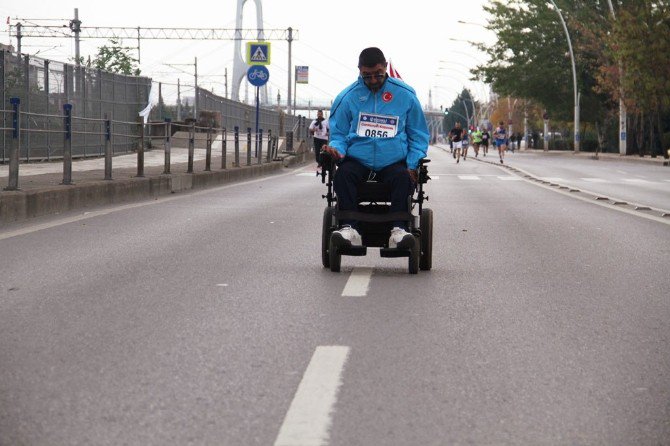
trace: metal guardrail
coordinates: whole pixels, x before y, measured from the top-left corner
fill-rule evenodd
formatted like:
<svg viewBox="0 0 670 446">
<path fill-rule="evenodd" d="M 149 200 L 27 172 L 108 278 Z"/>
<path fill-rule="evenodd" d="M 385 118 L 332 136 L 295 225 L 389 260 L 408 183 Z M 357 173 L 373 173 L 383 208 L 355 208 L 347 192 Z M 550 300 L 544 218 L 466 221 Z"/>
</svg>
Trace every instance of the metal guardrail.
<svg viewBox="0 0 670 446">
<path fill-rule="evenodd" d="M 150 135 L 154 133 L 153 128 L 162 128 L 162 136 L 164 156 L 164 174 L 171 174 L 171 151 L 173 135 L 173 128 L 187 129 L 189 131 L 187 173 L 194 173 L 195 134 L 199 132 L 206 133 L 205 160 L 205 171 L 211 171 L 213 136 L 221 134 L 222 143 L 221 152 L 221 169 L 227 169 L 227 128 L 195 126 L 195 123 L 188 124 L 174 123 L 168 117 L 162 122 L 151 122 L 146 124 L 142 121 L 133 122 L 113 120 L 111 112 L 101 119 L 73 117 L 73 105 L 66 102 L 63 106 L 63 115 L 51 115 L 51 117 L 64 120 L 62 131 L 50 130 L 51 134 L 60 134 L 63 139 L 63 177 L 61 185 L 72 185 L 72 164 L 73 160 L 72 143 L 74 136 L 84 134 L 94 135 L 104 140 L 104 180 L 113 180 L 113 169 L 114 141 L 116 137 L 129 138 L 136 149 L 137 159 L 137 177 L 143 177 L 145 173 L 144 153 L 146 145 L 146 134 L 148 129 Z M 19 98 L 11 98 L 12 110 L 0 110 L 0 113 L 11 114 L 11 127 L 0 127 L 3 133 L 10 132 L 11 147 L 9 157 L 9 173 L 6 191 L 14 191 L 19 189 L 19 174 L 20 170 L 19 155 L 21 151 L 22 133 L 39 132 L 37 129 L 25 128 L 21 125 L 23 118 L 30 114 L 21 111 L 21 102 Z M 273 136 L 271 129 L 267 133 L 266 163 L 277 159 L 278 143 L 278 136 Z M 263 130 L 259 128 L 259 133 L 255 135 L 253 156 L 258 164 L 263 163 Z M 246 166 L 252 165 L 252 131 L 248 126 L 246 136 Z M 239 125 L 234 127 L 235 157 L 234 167 L 240 167 Z M 80 131 L 75 129 L 75 123 L 83 121 L 99 129 L 99 131 Z M 135 133 L 126 133 L 115 131 L 116 127 L 129 127 L 137 129 Z"/>
</svg>

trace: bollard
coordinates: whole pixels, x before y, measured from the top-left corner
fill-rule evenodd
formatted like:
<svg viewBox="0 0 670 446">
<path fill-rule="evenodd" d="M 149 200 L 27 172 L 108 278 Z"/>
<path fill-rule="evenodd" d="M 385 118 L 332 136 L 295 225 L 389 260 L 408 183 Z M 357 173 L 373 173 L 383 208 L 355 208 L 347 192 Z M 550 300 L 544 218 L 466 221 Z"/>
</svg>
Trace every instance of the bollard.
<svg viewBox="0 0 670 446">
<path fill-rule="evenodd" d="M 145 145 L 144 136 L 144 128 L 143 117 L 138 118 L 139 142 L 139 146 L 137 152 L 137 177 L 144 177 L 144 143 Z"/>
<path fill-rule="evenodd" d="M 291 153 L 293 152 L 293 132 L 291 131 L 287 131 L 285 136 L 286 140 L 286 152 Z"/>
<path fill-rule="evenodd" d="M 212 138 L 212 126 L 210 125 L 207 132 L 206 149 L 205 170 L 206 171 L 211 171 L 211 160 Z"/>
<path fill-rule="evenodd" d="M 257 164 L 261 164 L 262 162 L 262 150 L 263 130 L 261 129 L 260 128 L 257 137 Z"/>
<path fill-rule="evenodd" d="M 105 174 L 104 179 L 107 180 L 112 180 L 112 127 L 111 118 L 107 118 L 109 117 L 106 113 L 104 117 L 105 137 L 105 157 L 104 170 Z"/>
<path fill-rule="evenodd" d="M 19 178 L 19 167 L 20 145 L 21 130 L 20 127 L 20 98 L 16 97 L 12 97 L 10 100 L 12 107 L 12 143 L 10 155 L 8 185 L 4 190 L 7 191 L 14 191 L 18 190 Z"/>
<path fill-rule="evenodd" d="M 164 170 L 163 174 L 170 174 L 171 142 L 171 118 L 165 118 L 165 131 L 164 154 Z"/>
<path fill-rule="evenodd" d="M 271 148 L 272 134 L 271 128 L 269 131 L 268 129 L 268 134 L 267 153 L 266 155 L 268 164 L 270 162 L 272 158 L 271 157 L 272 152 Z"/>
<path fill-rule="evenodd" d="M 234 159 L 234 167 L 240 167 L 240 162 L 239 131 L 239 127 L 235 125 L 234 130 L 234 152 L 235 150 Z"/>
<path fill-rule="evenodd" d="M 63 180 L 61 184 L 66 185 L 72 185 L 72 104 L 66 104 L 63 105 L 64 113 L 64 140 L 63 163 Z"/>
<path fill-rule="evenodd" d="M 251 165 L 251 129 L 249 126 L 247 129 L 247 160 L 246 165 L 249 166 Z"/>
<path fill-rule="evenodd" d="M 194 153 L 195 123 L 193 122 L 190 127 L 189 132 L 188 154 L 188 158 L 187 173 L 193 173 Z"/>
<path fill-rule="evenodd" d="M 222 148 L 221 165 L 221 169 L 225 170 L 227 167 L 227 161 L 226 157 L 227 153 L 227 135 L 226 128 L 222 128 Z"/>
</svg>

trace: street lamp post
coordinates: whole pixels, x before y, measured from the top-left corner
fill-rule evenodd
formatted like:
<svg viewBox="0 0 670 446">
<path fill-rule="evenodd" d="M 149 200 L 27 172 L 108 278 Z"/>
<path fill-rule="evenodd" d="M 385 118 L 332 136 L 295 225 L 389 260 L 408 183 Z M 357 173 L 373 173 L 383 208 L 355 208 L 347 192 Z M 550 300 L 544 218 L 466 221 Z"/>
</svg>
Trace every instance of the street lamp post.
<svg viewBox="0 0 670 446">
<path fill-rule="evenodd" d="M 559 16 L 562 25 L 566 35 L 571 59 L 573 80 L 574 98 L 574 151 L 579 153 L 580 147 L 580 137 L 579 130 L 580 120 L 579 97 L 577 82 L 575 59 L 568 29 L 562 14 L 556 4 L 554 0 L 549 0 Z"/>
</svg>

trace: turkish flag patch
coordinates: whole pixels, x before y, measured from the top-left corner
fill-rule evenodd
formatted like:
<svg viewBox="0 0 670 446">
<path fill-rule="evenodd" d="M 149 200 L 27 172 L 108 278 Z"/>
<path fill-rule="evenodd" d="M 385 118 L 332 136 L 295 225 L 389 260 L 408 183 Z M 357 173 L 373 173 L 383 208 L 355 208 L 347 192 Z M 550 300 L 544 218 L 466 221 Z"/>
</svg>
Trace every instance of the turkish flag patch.
<svg viewBox="0 0 670 446">
<path fill-rule="evenodd" d="M 391 92 L 387 91 L 382 94 L 382 98 L 383 102 L 390 102 L 393 98 L 393 96 Z"/>
</svg>

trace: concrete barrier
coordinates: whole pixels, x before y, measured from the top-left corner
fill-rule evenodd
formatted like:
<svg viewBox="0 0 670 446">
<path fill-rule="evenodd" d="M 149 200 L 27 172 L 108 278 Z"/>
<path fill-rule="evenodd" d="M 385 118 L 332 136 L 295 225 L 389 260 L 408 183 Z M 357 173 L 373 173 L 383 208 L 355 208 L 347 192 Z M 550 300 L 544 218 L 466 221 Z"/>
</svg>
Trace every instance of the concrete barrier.
<svg viewBox="0 0 670 446">
<path fill-rule="evenodd" d="M 282 168 L 302 164 L 310 158 L 304 142 L 295 154 L 280 154 L 280 160 L 258 165 L 244 166 L 238 168 L 190 173 L 174 173 L 169 175 L 155 174 L 141 178 L 133 177 L 108 181 L 102 180 L 84 181 L 70 185 L 45 184 L 44 186 L 15 191 L 0 191 L 0 226 L 33 218 L 95 206 L 116 204 L 147 199 L 190 190 L 207 188 L 279 172 Z"/>
</svg>

